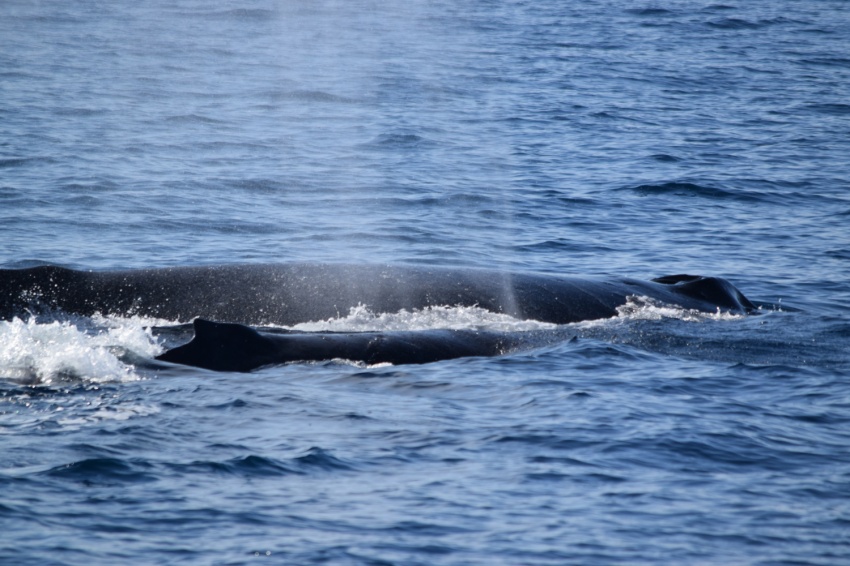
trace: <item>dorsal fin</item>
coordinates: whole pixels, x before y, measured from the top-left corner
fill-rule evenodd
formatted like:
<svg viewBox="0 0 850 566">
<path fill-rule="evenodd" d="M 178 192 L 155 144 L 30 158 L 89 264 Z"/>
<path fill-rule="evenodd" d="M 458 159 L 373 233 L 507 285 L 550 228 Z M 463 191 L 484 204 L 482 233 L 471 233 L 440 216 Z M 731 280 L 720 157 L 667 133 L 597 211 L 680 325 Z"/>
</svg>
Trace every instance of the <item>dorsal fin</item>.
<svg viewBox="0 0 850 566">
<path fill-rule="evenodd" d="M 652 279 L 653 282 L 670 285 L 697 280 L 702 278 L 702 276 L 698 276 L 686 274 L 677 274 L 673 275 L 667 275 Z"/>
<path fill-rule="evenodd" d="M 231 323 L 221 323 L 198 318 L 193 321 L 195 336 L 189 343 L 167 351 L 156 358 L 159 360 L 221 371 L 233 371 L 246 372 L 258 366 L 257 360 L 269 355 L 275 348 L 268 339 L 249 326 Z"/>
<path fill-rule="evenodd" d="M 652 281 L 674 287 L 675 292 L 696 299 L 727 309 L 749 312 L 758 308 L 751 302 L 733 285 L 723 278 L 698 276 L 683 274 L 665 276 L 653 279 Z"/>
</svg>

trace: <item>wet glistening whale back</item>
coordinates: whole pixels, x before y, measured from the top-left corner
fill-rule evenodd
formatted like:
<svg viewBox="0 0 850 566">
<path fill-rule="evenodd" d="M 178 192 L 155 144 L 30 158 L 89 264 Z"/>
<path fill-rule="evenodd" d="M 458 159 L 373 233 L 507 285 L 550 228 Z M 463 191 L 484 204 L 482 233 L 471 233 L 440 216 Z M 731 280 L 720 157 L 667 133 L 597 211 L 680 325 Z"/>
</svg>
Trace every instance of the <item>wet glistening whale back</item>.
<svg viewBox="0 0 850 566">
<path fill-rule="evenodd" d="M 729 282 L 720 278 L 685 275 L 667 276 L 648 281 L 625 278 L 601 279 L 553 276 L 473 269 L 372 265 L 312 264 L 283 264 L 200 266 L 101 272 L 73 270 L 55 266 L 0 270 L 0 316 L 4 319 L 53 311 L 88 316 L 98 313 L 106 315 L 139 315 L 186 322 L 198 317 L 217 321 L 250 325 L 289 325 L 347 315 L 351 308 L 362 305 L 377 313 L 419 309 L 431 306 L 474 306 L 519 318 L 562 324 L 614 316 L 630 296 L 644 296 L 665 303 L 708 312 L 723 311 L 748 312 L 755 306 Z"/>
<path fill-rule="evenodd" d="M 413 331 L 358 332 L 262 332 L 246 325 L 213 322 L 198 318 L 193 322 L 194 338 L 188 343 L 166 351 L 156 358 L 162 361 L 220 371 L 247 372 L 264 366 L 294 362 L 310 362 L 333 360 L 343 360 L 368 364 L 421 364 L 470 356 L 498 356 L 517 350 L 533 348 L 568 340 L 574 335 L 564 327 L 544 330 L 521 332 L 500 332 L 472 330 L 437 329 Z"/>
</svg>

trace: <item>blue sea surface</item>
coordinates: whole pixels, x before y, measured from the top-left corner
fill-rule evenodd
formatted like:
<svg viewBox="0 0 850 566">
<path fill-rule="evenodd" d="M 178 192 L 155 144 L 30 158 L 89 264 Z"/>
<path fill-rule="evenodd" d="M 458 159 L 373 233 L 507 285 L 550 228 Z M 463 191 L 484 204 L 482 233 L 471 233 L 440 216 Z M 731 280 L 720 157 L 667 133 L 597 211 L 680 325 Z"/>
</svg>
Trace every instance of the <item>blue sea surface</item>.
<svg viewBox="0 0 850 566">
<path fill-rule="evenodd" d="M 468 358 L 415 366 L 366 366 L 341 361 L 268 367 L 246 375 L 152 364 L 164 346 L 149 328 L 163 321 L 126 317 L 0 321 L 0 564 L 530 564 L 850 564 L 850 3 L 838 0 L 485 1 L 266 0 L 137 2 L 4 0 L 0 5 L 0 269 L 49 264 L 96 270 L 187 265 L 305 261 L 463 266 L 533 273 L 649 278 L 683 272 L 725 277 L 763 307 L 759 315 L 700 314 L 635 299 L 611 319 L 569 325 L 577 340 L 493 358 Z M 315 329 L 513 328 L 521 322 L 460 306 L 382 316 L 363 305 Z"/>
</svg>

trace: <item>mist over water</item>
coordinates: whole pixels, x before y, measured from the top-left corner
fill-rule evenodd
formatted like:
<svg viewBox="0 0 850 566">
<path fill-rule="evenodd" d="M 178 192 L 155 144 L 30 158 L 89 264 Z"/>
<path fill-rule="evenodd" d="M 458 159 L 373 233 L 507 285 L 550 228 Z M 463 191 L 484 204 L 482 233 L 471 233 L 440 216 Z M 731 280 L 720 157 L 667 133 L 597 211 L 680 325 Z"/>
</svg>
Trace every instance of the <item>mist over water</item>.
<svg viewBox="0 0 850 566">
<path fill-rule="evenodd" d="M 417 366 L 367 366 L 340 361 L 267 367 L 249 374 L 216 373 L 154 361 L 171 338 L 160 327 L 177 322 L 124 317 L 38 317 L 0 322 L 0 562 L 12 564 L 240 564 L 250 562 L 360 564 L 840 564 L 848 554 L 850 311 L 850 164 L 850 7 L 835 1 L 670 2 L 630 5 L 604 0 L 581 2 L 234 2 L 219 6 L 190 1 L 125 4 L 11 1 L 0 4 L 0 269 L 49 263 L 83 269 L 303 261 L 448 265 L 558 274 L 649 278 L 682 272 L 726 277 L 763 308 L 757 316 L 700 314 L 634 297 L 615 318 L 558 327 L 450 305 L 415 312 L 377 313 L 367 305 L 294 328 L 312 332 L 450 328 L 563 333 L 568 339 L 494 358 L 467 358 Z"/>
</svg>

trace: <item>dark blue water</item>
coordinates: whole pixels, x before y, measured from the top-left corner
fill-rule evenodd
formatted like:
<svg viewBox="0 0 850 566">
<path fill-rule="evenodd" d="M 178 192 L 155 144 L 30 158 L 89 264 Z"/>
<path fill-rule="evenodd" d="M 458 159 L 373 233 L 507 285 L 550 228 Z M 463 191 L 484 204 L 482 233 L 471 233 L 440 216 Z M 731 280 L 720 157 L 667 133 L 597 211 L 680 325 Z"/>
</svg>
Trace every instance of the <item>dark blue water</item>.
<svg viewBox="0 0 850 566">
<path fill-rule="evenodd" d="M 686 272 L 726 276 L 751 298 L 778 306 L 757 316 L 699 315 L 635 301 L 613 319 L 573 325 L 579 340 L 496 358 L 470 358 L 418 366 L 364 367 L 340 362 L 272 367 L 248 375 L 160 368 L 149 362 L 162 349 L 145 319 L 112 317 L 60 322 L 0 322 L 0 562 L 7 564 L 504 564 L 848 564 L 850 555 L 850 4 L 837 0 L 612 2 L 268 1 L 103 3 L 6 1 L 0 4 L 0 268 L 52 263 L 87 269 L 282 261 L 384 262 L 505 268 L 525 272 L 647 277 Z M 450 308 L 379 317 L 365 308 L 309 328 L 368 329 L 528 325 L 476 309 Z"/>
</svg>

